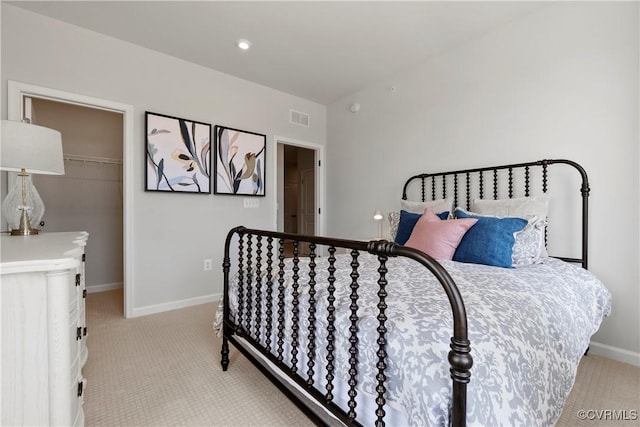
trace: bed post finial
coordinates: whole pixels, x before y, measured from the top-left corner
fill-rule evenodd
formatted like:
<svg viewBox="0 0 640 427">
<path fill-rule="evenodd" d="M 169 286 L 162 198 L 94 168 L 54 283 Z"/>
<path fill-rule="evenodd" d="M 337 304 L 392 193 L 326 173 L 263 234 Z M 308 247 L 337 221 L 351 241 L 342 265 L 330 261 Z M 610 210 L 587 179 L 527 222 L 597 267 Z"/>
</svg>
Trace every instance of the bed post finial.
<svg viewBox="0 0 640 427">
<path fill-rule="evenodd" d="M 448 355 L 448 359 L 452 367 L 451 372 L 452 379 L 465 384 L 469 382 L 471 374 L 470 370 L 473 365 L 473 359 L 470 353 L 471 350 L 470 343 L 467 339 L 462 340 L 452 337 L 450 346 L 451 350 Z"/>
<path fill-rule="evenodd" d="M 242 235 L 246 232 L 247 228 L 244 226 L 237 226 L 230 231 L 230 233 L 236 233 L 240 235 Z"/>
<path fill-rule="evenodd" d="M 367 251 L 372 254 L 377 255 L 392 256 L 396 256 L 396 251 L 395 251 L 397 244 L 392 242 L 385 240 L 374 241 L 376 240 L 367 242 Z"/>
<path fill-rule="evenodd" d="M 453 404 L 451 418 L 451 426 L 462 426 L 466 425 L 466 393 L 467 385 L 470 380 L 471 374 L 470 370 L 473 364 L 473 360 L 471 354 L 470 342 L 465 338 L 460 340 L 452 336 L 450 346 L 451 350 L 448 355 L 448 359 L 451 367 L 450 372 L 453 383 Z"/>
</svg>

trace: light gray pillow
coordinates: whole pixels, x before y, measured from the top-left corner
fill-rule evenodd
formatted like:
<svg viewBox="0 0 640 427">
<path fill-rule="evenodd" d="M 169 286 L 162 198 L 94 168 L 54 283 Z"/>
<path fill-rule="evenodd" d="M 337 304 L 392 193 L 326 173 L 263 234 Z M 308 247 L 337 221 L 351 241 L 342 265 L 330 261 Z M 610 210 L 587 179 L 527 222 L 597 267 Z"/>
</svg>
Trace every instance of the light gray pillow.
<svg viewBox="0 0 640 427">
<path fill-rule="evenodd" d="M 398 211 L 391 211 L 393 212 L 389 212 L 388 217 L 390 233 L 391 241 L 395 241 L 399 224 L 400 216 L 400 212 Z"/>
<path fill-rule="evenodd" d="M 548 256 L 546 250 L 544 236 L 545 222 L 541 221 L 539 217 L 534 216 L 528 219 L 528 224 L 522 231 L 515 233 L 515 242 L 513 248 L 512 259 L 512 263 L 514 267 L 530 265 L 539 263 Z"/>
<path fill-rule="evenodd" d="M 426 208 L 430 208 L 436 214 L 444 212 L 453 212 L 453 198 L 447 198 L 430 201 L 421 202 L 413 201 L 401 200 L 401 209 L 409 212 L 414 213 L 423 214 Z"/>
<path fill-rule="evenodd" d="M 538 263 L 548 256 L 545 245 L 545 234 L 550 198 L 547 194 L 525 197 L 495 200 L 487 199 L 473 199 L 472 204 L 472 210 L 478 214 L 505 217 L 518 217 L 527 219 L 529 223 L 525 229 L 515 234 L 516 239 L 513 250 L 513 256 L 512 260 L 515 267 Z"/>
</svg>

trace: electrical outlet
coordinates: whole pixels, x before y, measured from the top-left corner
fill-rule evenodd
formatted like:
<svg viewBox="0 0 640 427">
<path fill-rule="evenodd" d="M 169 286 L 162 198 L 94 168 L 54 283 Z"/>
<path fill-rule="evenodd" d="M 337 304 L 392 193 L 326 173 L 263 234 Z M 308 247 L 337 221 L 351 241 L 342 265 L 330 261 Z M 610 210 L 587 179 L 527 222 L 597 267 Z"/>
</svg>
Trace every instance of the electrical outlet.
<svg viewBox="0 0 640 427">
<path fill-rule="evenodd" d="M 244 208 L 259 208 L 260 205 L 259 200 L 260 199 L 254 198 L 244 198 L 243 204 Z"/>
<path fill-rule="evenodd" d="M 208 271 L 212 270 L 212 259 L 204 259 L 203 265 L 203 269 L 204 271 Z"/>
</svg>

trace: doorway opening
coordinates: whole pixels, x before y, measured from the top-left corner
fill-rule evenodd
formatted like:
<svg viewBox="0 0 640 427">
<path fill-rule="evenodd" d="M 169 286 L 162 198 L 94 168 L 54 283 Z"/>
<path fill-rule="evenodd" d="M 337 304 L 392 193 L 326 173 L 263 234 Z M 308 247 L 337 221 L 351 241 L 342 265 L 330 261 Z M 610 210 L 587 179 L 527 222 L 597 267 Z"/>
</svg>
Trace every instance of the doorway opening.
<svg viewBox="0 0 640 427">
<path fill-rule="evenodd" d="M 315 234 L 315 186 L 314 151 L 306 148 L 284 145 L 284 196 L 283 205 L 284 222 L 283 226 L 284 232 L 309 235 Z"/>
<path fill-rule="evenodd" d="M 86 251 L 87 258 L 91 261 L 86 264 L 88 293 L 119 289 L 123 289 L 123 158 L 123 113 L 45 99 L 25 97 L 24 117 L 31 123 L 60 131 L 62 135 L 65 174 L 60 176 L 48 175 L 34 175 L 33 180 L 46 207 L 41 226 L 45 232 L 88 231 L 90 238 Z"/>
<path fill-rule="evenodd" d="M 320 180 L 321 150 L 317 147 L 295 143 L 277 138 L 277 231 L 307 235 L 319 235 L 322 231 L 322 224 L 320 220 L 322 193 L 321 178 Z M 308 246 L 299 247 L 299 255 L 309 255 Z M 285 256 L 292 256 L 293 247 L 285 246 Z"/>
<path fill-rule="evenodd" d="M 67 170 L 68 162 L 75 162 L 74 167 L 81 161 L 86 166 L 95 165 L 96 160 L 101 161 L 111 169 L 120 168 L 116 173 L 112 170 L 105 171 L 107 176 L 118 182 L 114 188 L 119 189 L 119 219 L 114 220 L 121 224 L 118 243 L 120 272 L 122 278 L 124 317 L 133 317 L 133 263 L 128 260 L 133 254 L 133 216 L 132 212 L 133 200 L 132 186 L 133 178 L 133 106 L 64 91 L 8 80 L 7 85 L 8 110 L 7 115 L 9 120 L 21 121 L 27 113 L 31 114 L 33 101 L 43 105 L 48 101 L 68 107 L 82 107 L 81 111 L 97 114 L 101 112 L 108 112 L 120 125 L 115 132 L 119 134 L 121 143 L 119 147 L 120 151 L 102 155 L 85 153 L 75 156 L 71 153 L 64 153 L 69 158 L 64 162 Z M 56 202 L 45 202 L 45 206 L 50 209 L 44 212 L 47 219 Z M 45 219 L 45 230 L 52 231 L 54 220 Z M 101 284 L 107 287 L 119 286 L 120 282 Z M 36 117 L 32 122 L 47 125 Z M 38 183 L 39 189 L 47 187 L 47 183 Z M 12 178 L 10 173 L 8 181 L 12 183 Z M 86 264 L 89 271 L 90 261 Z M 51 123 L 48 127 L 56 128 Z M 76 212 L 71 208 L 69 212 Z M 96 232 L 95 237 L 100 233 Z"/>
</svg>

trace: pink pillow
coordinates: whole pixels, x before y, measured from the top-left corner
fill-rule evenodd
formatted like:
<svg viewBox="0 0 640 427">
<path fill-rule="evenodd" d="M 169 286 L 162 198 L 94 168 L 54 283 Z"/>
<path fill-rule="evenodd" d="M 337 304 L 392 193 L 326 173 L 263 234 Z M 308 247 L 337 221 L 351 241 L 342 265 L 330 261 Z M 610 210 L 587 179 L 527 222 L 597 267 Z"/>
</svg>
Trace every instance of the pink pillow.
<svg viewBox="0 0 640 427">
<path fill-rule="evenodd" d="M 451 260 L 457 247 L 465 234 L 477 221 L 477 219 L 462 219 L 442 220 L 429 209 L 425 209 L 425 212 L 417 222 L 408 240 L 405 245 L 422 251 L 436 259 L 440 259 Z"/>
</svg>

